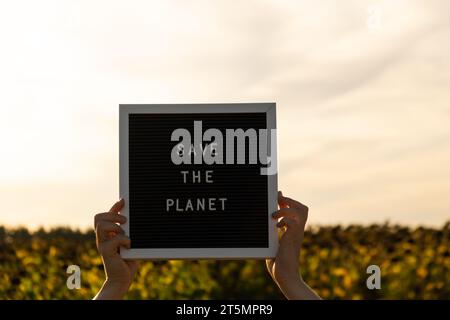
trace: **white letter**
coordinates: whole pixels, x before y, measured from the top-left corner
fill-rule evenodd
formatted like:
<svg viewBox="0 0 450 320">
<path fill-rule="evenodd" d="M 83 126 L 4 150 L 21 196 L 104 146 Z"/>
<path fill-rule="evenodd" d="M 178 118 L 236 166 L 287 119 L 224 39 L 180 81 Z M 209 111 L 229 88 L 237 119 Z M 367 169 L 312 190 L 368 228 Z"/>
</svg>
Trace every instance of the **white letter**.
<svg viewBox="0 0 450 320">
<path fill-rule="evenodd" d="M 201 171 L 196 171 L 192 171 L 192 183 L 201 183 Z M 197 172 L 197 174 L 195 173 Z"/>
<path fill-rule="evenodd" d="M 178 144 L 172 149 L 171 156 L 172 162 L 176 165 L 182 164 L 183 163 L 187 164 L 191 164 L 191 159 L 190 155 L 185 152 L 186 148 L 186 147 L 191 145 L 191 136 L 189 131 L 180 127 L 172 132 L 171 139 L 171 141 L 179 141 L 181 136 L 182 140 L 179 144 Z M 180 156 L 179 152 L 181 148 L 180 145 L 182 146 L 183 152 L 181 156 Z"/>
<path fill-rule="evenodd" d="M 180 171 L 180 172 L 183 176 L 183 182 L 186 183 L 187 183 L 187 177 L 188 171 Z"/>
<path fill-rule="evenodd" d="M 176 210 L 177 212 L 181 212 L 184 210 L 180 208 L 179 205 L 179 198 L 176 198 L 175 202 L 176 204 Z"/>
<path fill-rule="evenodd" d="M 201 210 L 204 211 L 205 209 L 205 200 L 204 198 L 200 199 L 198 197 L 197 202 L 197 211 L 200 211 L 200 206 L 201 208 Z"/>
<path fill-rule="evenodd" d="M 169 211 L 170 206 L 173 206 L 174 202 L 174 200 L 172 199 L 166 199 L 166 211 Z"/>
<path fill-rule="evenodd" d="M 81 287 L 81 274 L 80 267 L 77 265 L 69 265 L 66 271 L 67 274 L 71 274 L 68 278 L 66 282 L 66 285 L 69 290 L 76 289 L 80 289 Z"/>
<path fill-rule="evenodd" d="M 369 274 L 372 273 L 368 278 L 366 282 L 367 288 L 370 290 L 377 289 L 381 289 L 381 271 L 379 266 L 377 265 L 371 265 L 369 266 L 368 266 L 366 271 L 368 275 Z"/>
<path fill-rule="evenodd" d="M 211 176 L 213 172 L 212 170 L 206 170 L 206 183 L 213 183 L 212 178 L 212 176 Z"/>
<path fill-rule="evenodd" d="M 271 129 L 270 152 L 270 156 L 266 153 L 265 155 L 260 152 L 260 162 L 263 163 L 270 163 L 270 167 L 262 167 L 260 170 L 260 174 L 263 175 L 273 175 L 277 173 L 277 156 L 276 158 L 277 142 L 276 129 Z M 263 140 L 266 140 L 266 144 L 267 142 L 267 132 L 261 132 L 260 130 L 260 135 L 263 134 Z M 261 143 L 265 144 L 264 143 L 264 141 L 261 141 L 261 135 L 260 138 L 260 149 L 261 147 Z M 264 161 L 264 157 L 266 157 L 267 161 Z M 267 153 L 267 149 L 266 147 L 266 151 Z"/>
<path fill-rule="evenodd" d="M 218 164 L 223 164 L 223 138 L 222 133 L 220 130 L 216 129 L 210 129 L 206 130 L 203 136 L 203 140 L 213 142 L 212 138 L 214 137 L 214 143 L 211 143 L 210 147 L 211 152 L 204 155 L 204 160 L 206 164 L 210 165 L 215 163 Z M 214 144 L 214 149 L 213 147 Z M 214 150 L 214 155 L 213 153 Z"/>
<path fill-rule="evenodd" d="M 237 137 L 237 142 L 236 146 L 237 152 L 237 164 L 245 164 L 246 139 L 248 136 L 249 144 L 249 148 L 248 152 L 249 156 L 249 164 L 257 164 L 257 140 L 256 129 L 250 128 L 244 132 L 243 129 L 226 129 L 226 160 L 227 164 L 234 164 L 234 142 Z"/>
<path fill-rule="evenodd" d="M 197 148 L 197 146 L 202 146 L 202 121 L 194 121 L 194 148 Z M 201 151 L 202 150 L 198 150 L 201 152 L 195 152 L 194 157 L 194 164 L 200 164 L 202 163 L 203 155 Z"/>
<path fill-rule="evenodd" d="M 225 209 L 225 201 L 227 201 L 227 198 L 219 198 L 219 199 L 222 203 L 222 211 L 226 210 Z"/>
<path fill-rule="evenodd" d="M 208 199 L 209 205 L 209 209 L 210 211 L 214 211 L 216 210 L 215 207 L 215 202 L 216 198 L 210 198 Z"/>
<path fill-rule="evenodd" d="M 186 211 L 191 210 L 189 211 L 193 211 L 193 207 L 191 199 L 188 199 L 186 206 Z"/>
</svg>

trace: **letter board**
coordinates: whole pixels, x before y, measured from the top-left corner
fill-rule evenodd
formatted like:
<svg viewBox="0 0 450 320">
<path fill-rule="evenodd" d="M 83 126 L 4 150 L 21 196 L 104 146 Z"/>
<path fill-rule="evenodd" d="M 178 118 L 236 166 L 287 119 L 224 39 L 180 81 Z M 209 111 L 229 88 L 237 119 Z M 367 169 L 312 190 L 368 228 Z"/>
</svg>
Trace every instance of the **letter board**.
<svg viewBox="0 0 450 320">
<path fill-rule="evenodd" d="M 273 135 L 276 128 L 275 103 L 256 103 L 252 104 L 188 104 L 166 105 L 120 105 L 120 196 L 125 199 L 125 206 L 122 212 L 127 218 L 127 222 L 123 225 L 125 232 L 131 239 L 131 249 L 121 248 L 123 258 L 138 259 L 184 259 L 263 258 L 275 256 L 277 244 L 276 222 L 270 216 L 277 208 L 276 139 Z M 264 153 L 264 143 L 267 147 Z"/>
</svg>

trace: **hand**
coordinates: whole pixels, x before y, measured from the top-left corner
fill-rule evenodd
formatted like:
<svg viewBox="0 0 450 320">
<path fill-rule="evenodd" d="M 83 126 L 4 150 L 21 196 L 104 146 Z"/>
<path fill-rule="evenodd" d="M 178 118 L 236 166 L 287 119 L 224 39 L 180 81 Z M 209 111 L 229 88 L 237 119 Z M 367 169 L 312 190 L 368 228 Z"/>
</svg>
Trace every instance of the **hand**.
<svg viewBox="0 0 450 320">
<path fill-rule="evenodd" d="M 283 196 L 281 191 L 278 194 L 278 204 L 280 209 L 273 214 L 274 219 L 282 219 L 276 224 L 283 232 L 279 241 L 279 247 L 275 259 L 269 259 L 265 261 L 270 274 L 281 290 L 288 299 L 319 299 L 312 289 L 308 287 L 301 277 L 299 270 L 299 257 L 302 243 L 304 236 L 304 231 L 308 215 L 308 207 L 295 200 Z"/>
<path fill-rule="evenodd" d="M 106 275 L 106 279 L 101 290 L 94 299 L 121 299 L 128 290 L 134 276 L 138 267 L 137 261 L 126 261 L 120 256 L 119 249 L 122 246 L 128 248 L 130 247 L 130 239 L 124 235 L 124 230 L 117 224 L 122 224 L 126 222 L 126 218 L 118 213 L 124 207 L 124 200 L 117 201 L 108 212 L 96 214 L 94 220 L 97 247 L 102 259 Z"/>
</svg>

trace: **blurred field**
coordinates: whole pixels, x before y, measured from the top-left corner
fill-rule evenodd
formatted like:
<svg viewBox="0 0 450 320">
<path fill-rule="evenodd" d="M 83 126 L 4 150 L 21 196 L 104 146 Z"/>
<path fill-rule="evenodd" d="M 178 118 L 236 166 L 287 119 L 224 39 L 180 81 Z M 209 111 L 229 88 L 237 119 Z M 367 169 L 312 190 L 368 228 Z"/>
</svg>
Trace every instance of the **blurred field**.
<svg viewBox="0 0 450 320">
<path fill-rule="evenodd" d="M 323 297 L 329 299 L 450 299 L 450 222 L 440 229 L 418 228 L 414 229 L 398 226 L 386 225 L 310 228 L 306 235 L 301 257 L 303 278 Z M 0 299 L 91 299 L 101 286 L 104 276 L 101 260 L 96 250 L 93 232 L 82 232 L 61 228 L 47 232 L 42 230 L 31 233 L 25 229 L 6 229 L 0 226 Z M 227 299 L 277 299 L 282 297 L 266 271 L 264 261 L 189 261 L 143 262 L 127 297 L 133 299 L 208 299 L 212 298 Z M 82 289 L 69 291 L 66 286 L 66 267 L 72 264 L 80 265 L 82 272 Z M 366 267 L 371 264 L 380 265 L 382 274 L 382 290 L 367 290 L 365 282 L 367 278 Z"/>
</svg>

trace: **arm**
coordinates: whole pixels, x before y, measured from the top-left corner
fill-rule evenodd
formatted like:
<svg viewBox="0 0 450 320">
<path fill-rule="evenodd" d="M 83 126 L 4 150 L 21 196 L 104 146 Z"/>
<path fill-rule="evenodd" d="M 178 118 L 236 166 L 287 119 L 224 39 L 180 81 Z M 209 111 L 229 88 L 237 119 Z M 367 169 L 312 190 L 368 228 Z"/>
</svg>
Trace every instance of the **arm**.
<svg viewBox="0 0 450 320">
<path fill-rule="evenodd" d="M 299 202 L 283 196 L 281 192 L 279 192 L 278 202 L 280 209 L 273 214 L 273 219 L 282 219 L 278 222 L 277 227 L 283 230 L 279 243 L 279 247 L 276 258 L 266 260 L 268 270 L 273 279 L 287 299 L 300 300 L 316 300 L 320 298 L 303 280 L 299 271 L 299 258 L 301 246 L 304 236 L 304 231 L 308 215 L 308 208 Z"/>
<path fill-rule="evenodd" d="M 126 218 L 118 213 L 124 207 L 124 200 L 122 199 L 113 205 L 109 212 L 96 214 L 94 221 L 97 247 L 102 258 L 105 271 L 106 279 L 101 289 L 94 298 L 94 300 L 113 300 L 122 299 L 129 288 L 138 266 L 136 261 L 126 261 L 120 256 L 119 249 L 121 246 L 129 248 L 130 244 L 130 239 L 124 235 L 124 230 L 118 225 L 126 222 Z"/>
</svg>

